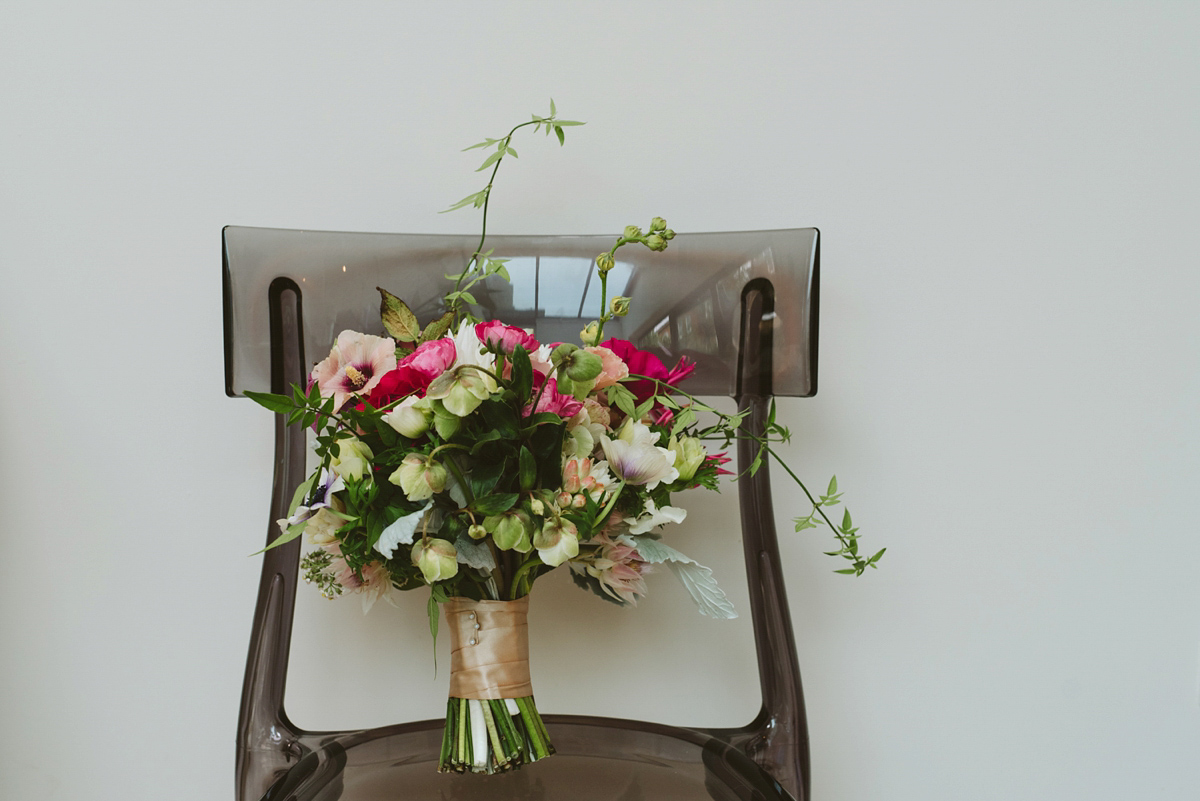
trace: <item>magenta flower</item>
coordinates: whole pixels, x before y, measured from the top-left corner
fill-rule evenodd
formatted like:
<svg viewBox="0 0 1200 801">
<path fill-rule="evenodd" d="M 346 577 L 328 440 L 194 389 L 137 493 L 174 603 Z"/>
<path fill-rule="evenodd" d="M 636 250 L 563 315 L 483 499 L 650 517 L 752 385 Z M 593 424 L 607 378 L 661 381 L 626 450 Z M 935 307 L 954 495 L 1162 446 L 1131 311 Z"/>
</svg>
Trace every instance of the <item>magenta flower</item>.
<svg viewBox="0 0 1200 801">
<path fill-rule="evenodd" d="M 611 339 L 602 343 L 601 347 L 608 348 L 626 364 L 629 374 L 642 375 L 673 386 L 690 375 L 695 370 L 695 363 L 683 357 L 674 369 L 669 371 L 656 355 L 648 351 L 640 350 L 627 340 Z M 625 382 L 625 386 L 632 392 L 640 403 L 654 395 L 656 388 L 654 383 L 645 379 Z"/>
<path fill-rule="evenodd" d="M 393 340 L 346 330 L 339 335 L 330 355 L 313 369 L 311 377 L 318 386 L 323 398 L 334 397 L 335 407 L 340 409 L 351 395 L 366 395 L 376 386 L 384 375 L 396 368 L 395 345 Z"/>
<path fill-rule="evenodd" d="M 536 408 L 533 408 L 533 401 L 526 405 L 523 411 L 523 416 L 528 416 L 533 413 L 550 412 L 568 420 L 576 415 L 583 407 L 583 403 L 571 396 L 559 393 L 556 380 L 552 378 L 547 379 L 538 372 L 534 372 L 533 398 L 537 400 Z"/>
<path fill-rule="evenodd" d="M 492 350 L 510 354 L 519 346 L 531 354 L 541 345 L 534 337 L 520 328 L 509 326 L 497 320 L 487 322 L 480 323 L 475 326 L 476 335 L 480 342 Z"/>
</svg>

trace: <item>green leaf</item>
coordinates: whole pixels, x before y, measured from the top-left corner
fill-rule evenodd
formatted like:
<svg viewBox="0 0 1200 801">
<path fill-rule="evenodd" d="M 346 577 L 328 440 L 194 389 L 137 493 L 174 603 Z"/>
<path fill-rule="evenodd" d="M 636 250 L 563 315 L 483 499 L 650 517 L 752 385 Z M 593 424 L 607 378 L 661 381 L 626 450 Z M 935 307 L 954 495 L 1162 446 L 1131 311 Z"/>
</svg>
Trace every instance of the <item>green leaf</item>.
<svg viewBox="0 0 1200 801">
<path fill-rule="evenodd" d="M 860 572 L 854 568 L 850 568 L 846 569 L 841 569 L 833 571 L 838 574 L 848 574 L 846 575 L 854 574 L 856 575 Z"/>
<path fill-rule="evenodd" d="M 452 312 L 447 312 L 441 317 L 429 323 L 420 336 L 420 342 L 426 342 L 442 338 L 448 331 L 453 321 L 454 316 Z"/>
<path fill-rule="evenodd" d="M 556 114 L 556 108 L 555 103 L 551 97 L 550 102 L 550 117 L 554 117 Z"/>
<path fill-rule="evenodd" d="M 487 189 L 467 196 L 458 202 L 438 213 L 446 213 L 452 211 L 471 205 L 478 207 L 482 204 L 483 198 L 486 197 Z"/>
<path fill-rule="evenodd" d="M 393 338 L 401 342 L 416 342 L 421 334 L 421 328 L 415 316 L 404 301 L 380 287 L 376 287 L 381 295 L 380 313 L 384 327 Z"/>
<path fill-rule="evenodd" d="M 886 551 L 886 548 L 881 549 L 867 560 L 867 563 L 874 566 L 874 563 L 878 561 Z"/>
<path fill-rule="evenodd" d="M 519 485 L 522 491 L 530 491 L 535 487 L 537 474 L 537 466 L 533 455 L 529 448 L 522 444 L 519 454 Z"/>
<path fill-rule="evenodd" d="M 513 156 L 511 157 L 517 158 L 518 154 L 516 150 L 510 147 L 505 147 L 505 154 Z"/>
<path fill-rule="evenodd" d="M 471 150 L 490 146 L 496 143 L 499 140 L 488 138 L 482 142 L 463 148 L 461 152 L 465 152 Z"/>
<path fill-rule="evenodd" d="M 431 593 L 427 605 L 431 635 L 432 635 L 434 659 L 435 675 L 437 668 L 437 660 L 436 643 L 439 626 L 439 604 L 435 597 L 436 591 L 434 587 L 431 587 Z"/>
<path fill-rule="evenodd" d="M 530 398 L 532 389 L 532 368 L 529 356 L 525 349 L 518 345 L 511 355 L 512 370 L 511 377 L 511 386 L 517 397 L 524 401 Z"/>
<path fill-rule="evenodd" d="M 811 528 L 816 528 L 817 524 L 813 522 L 812 515 L 804 518 L 795 518 L 795 531 L 797 532 Z"/>
<path fill-rule="evenodd" d="M 849 530 L 851 528 L 852 522 L 850 513 L 848 509 L 846 509 L 843 518 L 841 527 L 844 532 Z"/>
<path fill-rule="evenodd" d="M 478 498 L 470 506 L 471 511 L 481 515 L 494 515 L 508 510 L 515 504 L 520 497 L 518 493 L 497 493 Z"/>
<path fill-rule="evenodd" d="M 463 291 L 457 294 L 468 303 L 474 305 L 479 305 L 476 299 L 470 292 Z"/>
<path fill-rule="evenodd" d="M 568 120 L 556 120 L 555 123 L 558 126 L 581 126 L 586 124 L 585 122 Z"/>
<path fill-rule="evenodd" d="M 243 393 L 245 397 L 249 398 L 264 407 L 276 413 L 289 413 L 295 408 L 296 404 L 288 396 L 270 393 L 263 393 L 246 390 Z"/>
<path fill-rule="evenodd" d="M 837 487 L 838 489 L 836 474 L 831 479 L 828 486 L 827 490 L 826 495 L 831 497 L 837 495 Z"/>
<path fill-rule="evenodd" d="M 476 170 L 476 172 L 482 171 L 494 164 L 503 157 L 504 153 L 498 150 L 487 157 L 483 163 Z"/>
<path fill-rule="evenodd" d="M 562 129 L 559 125 L 554 125 L 554 132 L 561 146 L 565 144 L 565 137 L 564 133 Z"/>
</svg>

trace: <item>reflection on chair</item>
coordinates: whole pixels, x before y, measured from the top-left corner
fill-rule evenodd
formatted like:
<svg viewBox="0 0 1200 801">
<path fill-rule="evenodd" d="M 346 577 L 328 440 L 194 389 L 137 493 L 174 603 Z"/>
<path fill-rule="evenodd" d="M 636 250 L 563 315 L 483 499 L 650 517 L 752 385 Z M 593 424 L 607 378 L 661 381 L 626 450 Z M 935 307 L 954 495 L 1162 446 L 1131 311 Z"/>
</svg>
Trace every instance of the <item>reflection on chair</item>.
<svg viewBox="0 0 1200 801">
<path fill-rule="evenodd" d="M 800 677 L 776 542 L 768 468 L 738 484 L 763 709 L 747 726 L 731 729 L 694 729 L 633 720 L 545 714 L 558 755 L 507 774 L 483 776 L 436 773 L 443 719 L 364 730 L 316 732 L 302 730 L 287 719 L 283 702 L 300 548 L 299 541 L 266 552 L 244 684 L 237 747 L 237 800 L 273 799 L 366 801 L 370 799 L 675 799 L 809 799 L 808 742 Z M 669 365 L 686 355 L 698 364 L 687 388 L 695 395 L 729 395 L 750 412 L 746 425 L 762 430 L 771 395 L 811 396 L 816 390 L 818 236 L 814 228 L 774 231 L 678 235 L 666 253 L 633 252 L 609 274 L 609 294 L 636 297 L 631 313 L 606 325 L 606 333 L 657 353 Z M 248 390 L 282 392 L 302 381 L 312 355 L 323 355 L 341 329 L 378 330 L 377 285 L 404 296 L 423 323 L 440 313 L 440 299 L 450 287 L 443 275 L 460 271 L 477 242 L 474 237 L 293 231 L 229 227 L 223 234 L 226 392 L 234 397 Z M 593 257 L 612 244 L 605 237 L 492 237 L 495 256 L 507 258 L 512 285 L 494 276 L 478 287 L 476 315 L 532 329 L 541 342 L 576 341 L 600 302 Z M 283 517 L 294 489 L 306 476 L 304 431 L 276 420 L 275 472 L 270 521 Z M 743 441 L 738 462 L 745 466 L 754 455 Z"/>
</svg>

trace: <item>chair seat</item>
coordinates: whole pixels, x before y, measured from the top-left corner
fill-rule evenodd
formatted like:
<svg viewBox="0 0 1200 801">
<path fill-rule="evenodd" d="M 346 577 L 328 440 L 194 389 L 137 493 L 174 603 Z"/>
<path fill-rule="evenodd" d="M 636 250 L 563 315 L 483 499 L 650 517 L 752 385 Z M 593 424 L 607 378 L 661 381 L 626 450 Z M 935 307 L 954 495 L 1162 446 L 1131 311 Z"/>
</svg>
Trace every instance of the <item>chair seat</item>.
<svg viewBox="0 0 1200 801">
<path fill-rule="evenodd" d="M 558 754 L 514 771 L 496 775 L 440 774 L 435 770 L 441 743 L 443 721 L 430 721 L 359 732 L 301 737 L 313 749 L 271 787 L 263 801 L 397 801 L 409 799 L 436 799 L 440 801 L 491 801 L 496 798 L 536 801 L 666 801 L 702 799 L 768 801 L 791 801 L 792 796 L 742 752 L 706 733 L 636 721 L 549 715 L 544 718 Z"/>
</svg>

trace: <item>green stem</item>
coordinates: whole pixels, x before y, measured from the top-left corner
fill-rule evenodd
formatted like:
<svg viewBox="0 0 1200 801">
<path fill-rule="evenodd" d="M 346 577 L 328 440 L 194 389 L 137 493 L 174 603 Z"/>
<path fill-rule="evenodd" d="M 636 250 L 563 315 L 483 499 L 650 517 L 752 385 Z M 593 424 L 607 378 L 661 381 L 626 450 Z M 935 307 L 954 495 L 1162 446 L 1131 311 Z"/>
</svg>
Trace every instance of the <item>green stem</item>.
<svg viewBox="0 0 1200 801">
<path fill-rule="evenodd" d="M 510 599 L 515 600 L 524 595 L 519 595 L 519 583 L 526 574 L 541 563 L 535 556 L 531 558 L 520 566 L 514 575 L 510 590 Z"/>
<path fill-rule="evenodd" d="M 498 170 L 506 155 L 502 155 L 496 162 L 484 191 L 485 197 L 482 209 L 482 220 L 481 237 L 475 251 L 470 258 L 463 273 L 459 277 L 455 284 L 454 291 L 458 292 L 463 280 L 473 269 L 479 269 L 479 260 L 486 240 L 487 220 L 490 198 L 490 193 Z M 533 120 L 519 124 L 511 129 L 508 135 L 502 141 L 505 152 L 515 132 L 521 128 L 554 118 L 552 117 L 541 120 Z M 459 300 L 454 303 L 455 323 L 459 323 L 458 313 Z"/>
<path fill-rule="evenodd" d="M 457 463 L 451 458 L 444 461 L 454 475 L 460 486 L 469 505 L 475 501 L 473 493 L 465 477 Z M 456 446 L 468 450 L 465 446 Z"/>
</svg>

